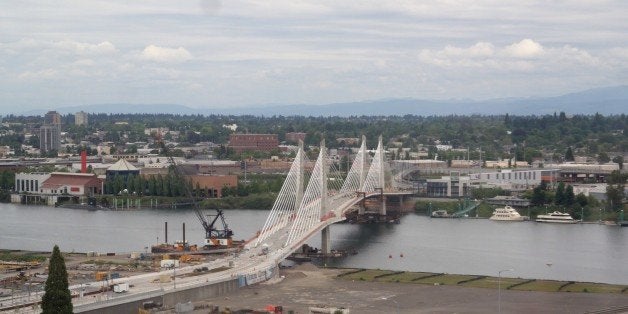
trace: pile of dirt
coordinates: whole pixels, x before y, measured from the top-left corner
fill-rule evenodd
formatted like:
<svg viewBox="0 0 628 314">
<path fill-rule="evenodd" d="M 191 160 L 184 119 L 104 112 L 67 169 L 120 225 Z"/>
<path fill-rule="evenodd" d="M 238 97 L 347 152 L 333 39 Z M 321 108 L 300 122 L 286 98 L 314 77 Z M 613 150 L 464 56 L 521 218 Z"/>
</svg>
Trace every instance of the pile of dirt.
<svg viewBox="0 0 628 314">
<path fill-rule="evenodd" d="M 319 269 L 318 267 L 311 263 L 303 263 L 301 264 L 296 266 L 292 268 L 293 270 L 298 271 L 304 271 L 308 272 L 313 271 L 318 271 Z"/>
<path fill-rule="evenodd" d="M 285 274 L 285 277 L 291 279 L 299 279 L 307 277 L 308 276 L 304 273 L 299 271 L 290 271 Z"/>
</svg>

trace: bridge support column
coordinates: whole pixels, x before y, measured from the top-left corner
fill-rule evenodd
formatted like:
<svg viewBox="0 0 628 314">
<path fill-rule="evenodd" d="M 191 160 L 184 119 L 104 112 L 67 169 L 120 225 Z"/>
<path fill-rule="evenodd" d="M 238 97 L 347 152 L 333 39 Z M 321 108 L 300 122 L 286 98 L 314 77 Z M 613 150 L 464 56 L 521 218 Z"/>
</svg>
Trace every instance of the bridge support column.
<svg viewBox="0 0 628 314">
<path fill-rule="evenodd" d="M 321 232 L 322 232 L 321 237 L 322 242 L 321 247 L 321 252 L 324 254 L 329 254 L 331 251 L 331 241 L 330 226 L 326 226 Z"/>
<path fill-rule="evenodd" d="M 387 215 L 386 202 L 386 196 L 382 195 L 381 199 L 381 203 L 380 212 L 379 214 L 382 216 L 386 216 Z"/>
</svg>

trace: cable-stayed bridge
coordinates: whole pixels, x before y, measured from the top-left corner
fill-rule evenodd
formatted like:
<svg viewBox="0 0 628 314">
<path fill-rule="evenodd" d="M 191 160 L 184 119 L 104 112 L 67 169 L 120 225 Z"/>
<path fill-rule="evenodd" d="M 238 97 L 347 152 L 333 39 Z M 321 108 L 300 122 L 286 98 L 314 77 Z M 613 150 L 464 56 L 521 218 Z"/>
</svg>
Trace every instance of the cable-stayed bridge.
<svg viewBox="0 0 628 314">
<path fill-rule="evenodd" d="M 286 179 L 264 224 L 255 238 L 247 244 L 241 252 L 202 264 L 106 281 L 108 286 L 124 282 L 133 287 L 124 294 L 104 292 L 88 297 L 82 297 L 85 286 L 104 287 L 102 282 L 71 286 L 70 290 L 77 295 L 73 300 L 75 313 L 86 312 L 101 313 L 106 309 L 115 314 L 124 305 L 158 299 L 165 304 L 188 300 L 195 301 L 209 296 L 207 291 L 228 291 L 234 287 L 254 284 L 275 277 L 278 273 L 278 264 L 318 232 L 322 232 L 322 251 L 328 253 L 330 249 L 330 225 L 346 219 L 346 214 L 366 199 L 380 197 L 379 215 L 386 216 L 386 195 L 411 195 L 412 190 L 402 177 L 414 169 L 391 169 L 386 159 L 381 137 L 372 157 L 366 148 L 365 136 L 346 177 L 327 156 L 324 141 L 320 145 L 318 157 L 311 171 L 307 171 L 305 165 L 309 163 L 301 144 Z M 37 292 L 9 297 L 0 297 L 0 311 L 34 313 L 39 311 L 37 304 L 44 293 Z M 200 268 L 220 270 L 199 275 L 194 273 Z M 172 285 L 160 283 L 164 275 L 173 279 Z M 358 210 L 362 214 L 365 208 L 359 205 Z"/>
<path fill-rule="evenodd" d="M 322 231 L 322 251 L 327 254 L 330 249 L 329 225 L 344 220 L 347 212 L 354 209 L 355 205 L 367 198 L 380 196 L 382 200 L 379 215 L 386 215 L 386 204 L 383 195 L 399 195 L 412 194 L 402 177 L 406 170 L 395 173 L 389 169 L 381 137 L 372 158 L 366 148 L 366 143 L 364 135 L 361 146 L 345 178 L 333 163 L 326 157 L 326 150 L 324 140 L 321 144 L 315 165 L 308 177 L 303 167 L 307 160 L 301 145 L 282 188 L 257 239 L 248 245 L 247 249 L 263 247 L 281 260 L 287 257 L 318 231 Z M 360 207 L 361 212 L 365 209 Z"/>
</svg>

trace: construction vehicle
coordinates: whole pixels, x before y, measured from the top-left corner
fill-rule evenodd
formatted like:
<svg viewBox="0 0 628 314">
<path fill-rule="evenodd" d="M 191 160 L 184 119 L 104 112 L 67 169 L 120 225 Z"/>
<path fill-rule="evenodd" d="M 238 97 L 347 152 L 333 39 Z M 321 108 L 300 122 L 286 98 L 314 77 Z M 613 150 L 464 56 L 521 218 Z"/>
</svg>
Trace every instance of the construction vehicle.
<svg viewBox="0 0 628 314">
<path fill-rule="evenodd" d="M 192 200 L 193 208 L 197 217 L 205 231 L 205 239 L 203 248 L 207 250 L 231 248 L 235 246 L 232 238 L 233 236 L 233 232 L 228 226 L 225 220 L 223 212 L 221 209 L 216 209 L 216 215 L 204 215 L 202 211 L 199 207 L 199 199 L 193 195 L 190 187 L 191 183 L 184 179 L 184 177 L 174 159 L 170 153 L 168 148 L 162 139 L 158 137 L 157 139 L 161 146 L 163 152 L 172 166 L 174 174 L 179 182 L 184 182 L 183 187 L 187 197 Z M 183 249 L 177 249 L 177 251 L 190 251 L 191 249 L 186 242 L 183 242 Z M 220 227 L 218 226 L 217 222 L 220 222 Z M 206 218 L 209 217 L 211 221 Z"/>
</svg>

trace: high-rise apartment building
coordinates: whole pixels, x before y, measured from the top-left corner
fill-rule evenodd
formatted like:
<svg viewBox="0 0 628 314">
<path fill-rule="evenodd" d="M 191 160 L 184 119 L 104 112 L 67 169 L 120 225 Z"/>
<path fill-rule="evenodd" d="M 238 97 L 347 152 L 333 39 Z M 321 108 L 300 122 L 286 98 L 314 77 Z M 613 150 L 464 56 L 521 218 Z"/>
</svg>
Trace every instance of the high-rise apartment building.
<svg viewBox="0 0 628 314">
<path fill-rule="evenodd" d="M 50 111 L 46 113 L 44 119 L 44 124 L 51 125 L 60 125 L 61 123 L 61 117 L 59 113 L 55 111 Z"/>
<path fill-rule="evenodd" d="M 75 114 L 75 125 L 87 125 L 88 123 L 88 116 L 86 112 L 81 111 L 76 113 Z"/>
<path fill-rule="evenodd" d="M 45 124 L 40 127 L 39 137 L 40 141 L 40 150 L 42 153 L 47 152 L 54 150 L 59 151 L 61 145 L 60 142 L 60 125 L 49 125 Z"/>
<path fill-rule="evenodd" d="M 61 126 L 61 118 L 60 114 L 55 111 L 50 111 L 45 114 L 44 120 L 44 124 L 40 128 L 39 132 L 40 146 L 40 151 L 43 153 L 53 150 L 59 151 L 61 144 L 60 140 Z"/>
</svg>

